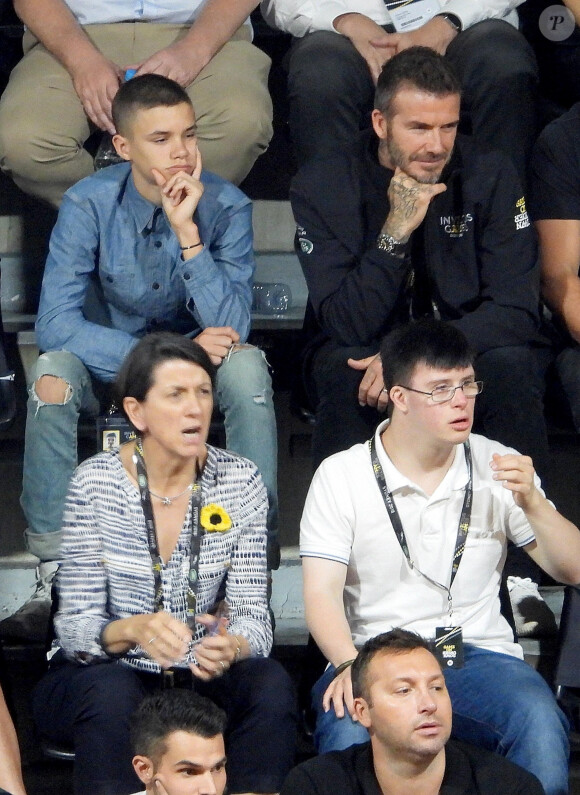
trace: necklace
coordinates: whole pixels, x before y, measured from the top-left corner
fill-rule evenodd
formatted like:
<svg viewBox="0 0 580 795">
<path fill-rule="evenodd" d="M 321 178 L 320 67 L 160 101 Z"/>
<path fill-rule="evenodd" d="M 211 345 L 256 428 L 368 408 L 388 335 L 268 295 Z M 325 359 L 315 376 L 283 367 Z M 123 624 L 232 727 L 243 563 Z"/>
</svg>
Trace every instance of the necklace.
<svg viewBox="0 0 580 795">
<path fill-rule="evenodd" d="M 150 494 L 160 500 L 161 500 L 163 505 L 167 506 L 171 506 L 173 502 L 181 497 L 188 492 L 192 491 L 194 487 L 194 482 L 190 483 L 182 492 L 172 497 L 165 496 L 156 494 L 149 488 L 146 479 L 144 486 L 147 486 Z M 144 463 L 144 454 L 142 445 L 142 441 L 139 437 L 134 447 L 141 457 L 141 458 Z M 133 460 L 136 466 L 137 461 L 135 456 L 133 456 Z M 141 487 L 140 479 L 138 477 L 138 481 Z"/>
<path fill-rule="evenodd" d="M 192 491 L 194 484 L 190 483 L 182 492 L 172 497 L 165 496 L 156 494 L 149 488 L 149 493 L 153 496 L 162 501 L 163 505 L 169 506 L 176 500 L 185 494 L 189 491 Z"/>
</svg>

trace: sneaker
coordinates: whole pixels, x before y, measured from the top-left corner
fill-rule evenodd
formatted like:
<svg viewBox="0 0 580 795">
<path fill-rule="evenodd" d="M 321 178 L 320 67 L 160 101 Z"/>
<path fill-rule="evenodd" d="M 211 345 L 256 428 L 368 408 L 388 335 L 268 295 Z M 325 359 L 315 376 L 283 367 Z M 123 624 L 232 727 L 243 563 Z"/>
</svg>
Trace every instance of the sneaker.
<svg viewBox="0 0 580 795">
<path fill-rule="evenodd" d="M 557 626 L 555 616 L 541 596 L 537 584 L 530 577 L 524 578 L 513 576 L 507 576 L 507 585 L 518 637 L 541 637 L 557 634 Z"/>
<path fill-rule="evenodd" d="M 58 567 L 57 561 L 47 561 L 40 563 L 37 569 L 37 581 L 34 593 L 27 602 L 23 605 L 11 616 L 0 622 L 0 638 L 9 639 L 32 642 L 47 643 L 52 602 L 51 597 L 52 584 Z"/>
</svg>

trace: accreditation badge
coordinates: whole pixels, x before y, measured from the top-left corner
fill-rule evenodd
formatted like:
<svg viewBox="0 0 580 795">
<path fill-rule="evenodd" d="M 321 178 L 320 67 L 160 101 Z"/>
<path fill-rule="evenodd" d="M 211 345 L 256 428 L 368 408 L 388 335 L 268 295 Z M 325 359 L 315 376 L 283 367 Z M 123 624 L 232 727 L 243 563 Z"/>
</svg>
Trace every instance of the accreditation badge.
<svg viewBox="0 0 580 795">
<path fill-rule="evenodd" d="M 459 669 L 463 667 L 464 663 L 464 650 L 462 633 L 462 629 L 459 625 L 455 627 L 437 627 L 436 631 L 434 652 L 443 670 L 451 668 Z"/>
<path fill-rule="evenodd" d="M 387 2 L 387 6 L 392 23 L 398 33 L 409 31 L 420 27 L 425 24 L 441 10 L 439 0 L 402 0 L 399 2 Z"/>
</svg>

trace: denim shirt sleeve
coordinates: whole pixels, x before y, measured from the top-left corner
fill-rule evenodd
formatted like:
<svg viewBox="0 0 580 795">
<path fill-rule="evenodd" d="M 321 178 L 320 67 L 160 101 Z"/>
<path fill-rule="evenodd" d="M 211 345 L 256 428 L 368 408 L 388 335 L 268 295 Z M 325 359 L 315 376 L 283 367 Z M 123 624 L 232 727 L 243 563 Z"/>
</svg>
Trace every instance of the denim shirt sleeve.
<svg viewBox="0 0 580 795">
<path fill-rule="evenodd" d="M 206 188 L 195 217 L 204 247 L 198 255 L 185 261 L 178 257 L 178 265 L 188 298 L 187 306 L 201 328 L 231 326 L 239 333 L 241 342 L 245 342 L 250 330 L 253 274 L 255 265 L 253 251 L 252 212 L 250 200 L 234 187 L 222 181 L 215 183 L 216 177 L 205 173 L 201 176 Z"/>
<path fill-rule="evenodd" d="M 78 203 L 65 194 L 50 241 L 50 246 L 43 281 L 36 328 L 38 346 L 43 351 L 64 349 L 76 355 L 97 378 L 104 381 L 113 381 L 122 362 L 137 341 L 125 331 L 96 324 L 85 319 L 83 310 L 90 282 L 97 268 L 99 243 L 99 231 L 97 217 L 89 212 L 86 205 Z"/>
</svg>

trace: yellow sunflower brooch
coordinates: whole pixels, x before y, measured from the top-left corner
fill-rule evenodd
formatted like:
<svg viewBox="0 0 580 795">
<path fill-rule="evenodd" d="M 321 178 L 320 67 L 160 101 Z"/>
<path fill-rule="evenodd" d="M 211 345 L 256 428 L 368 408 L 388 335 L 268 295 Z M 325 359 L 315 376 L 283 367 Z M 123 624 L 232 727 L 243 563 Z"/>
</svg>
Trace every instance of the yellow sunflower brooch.
<svg viewBox="0 0 580 795">
<path fill-rule="evenodd" d="M 226 532 L 231 528 L 232 524 L 230 517 L 224 508 L 216 504 L 210 504 L 201 508 L 201 514 L 200 519 L 202 527 L 209 532 Z"/>
</svg>

